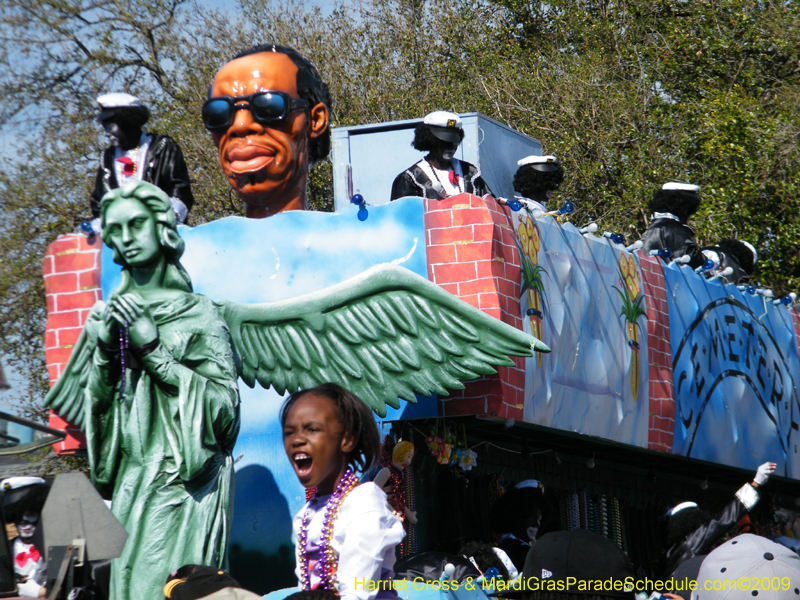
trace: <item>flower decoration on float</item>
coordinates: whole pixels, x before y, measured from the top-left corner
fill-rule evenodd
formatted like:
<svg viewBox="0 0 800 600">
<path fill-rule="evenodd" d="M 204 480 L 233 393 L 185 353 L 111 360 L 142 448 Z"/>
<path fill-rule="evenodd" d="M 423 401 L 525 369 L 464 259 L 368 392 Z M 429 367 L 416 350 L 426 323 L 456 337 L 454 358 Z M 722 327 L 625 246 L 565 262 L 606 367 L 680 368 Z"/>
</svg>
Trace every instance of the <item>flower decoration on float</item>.
<svg viewBox="0 0 800 600">
<path fill-rule="evenodd" d="M 425 438 L 425 442 L 432 456 L 438 460 L 444 449 L 445 441 L 439 434 L 439 422 L 437 419 L 433 432 Z"/>
<path fill-rule="evenodd" d="M 477 462 L 477 453 L 470 449 L 464 449 L 461 453 L 458 465 L 461 470 L 466 472 L 472 470 L 476 466 Z"/>
<path fill-rule="evenodd" d="M 454 467 L 460 465 L 460 461 L 462 454 L 466 447 L 466 428 L 462 423 L 457 431 L 461 434 L 456 433 L 455 438 L 455 443 L 452 450 L 449 465 Z"/>
<path fill-rule="evenodd" d="M 544 314 L 544 287 L 542 273 L 548 274 L 538 263 L 538 254 L 541 248 L 540 232 L 537 225 L 532 218 L 519 216 L 518 236 L 516 242 L 520 258 L 522 281 L 520 293 L 520 300 L 527 291 L 528 302 L 527 315 L 530 321 L 532 335 L 542 340 L 542 322 Z M 537 364 L 540 369 L 542 365 L 542 353 L 536 353 Z"/>
<path fill-rule="evenodd" d="M 631 376 L 632 394 L 635 401 L 638 397 L 639 377 L 639 326 L 638 321 L 641 317 L 646 315 L 646 310 L 641 306 L 645 296 L 641 293 L 638 269 L 633 254 L 621 253 L 619 259 L 621 289 L 616 286 L 612 286 L 620 295 L 622 302 L 620 316 L 625 318 L 627 327 L 628 344 L 631 349 Z"/>
</svg>

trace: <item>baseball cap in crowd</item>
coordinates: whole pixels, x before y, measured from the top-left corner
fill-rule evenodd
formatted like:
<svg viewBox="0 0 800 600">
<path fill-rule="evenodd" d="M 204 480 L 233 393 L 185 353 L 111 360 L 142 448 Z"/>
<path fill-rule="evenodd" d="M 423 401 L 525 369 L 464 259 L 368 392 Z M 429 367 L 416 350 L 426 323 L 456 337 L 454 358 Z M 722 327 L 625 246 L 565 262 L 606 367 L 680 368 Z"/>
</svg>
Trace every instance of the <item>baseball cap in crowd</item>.
<svg viewBox="0 0 800 600">
<path fill-rule="evenodd" d="M 164 596 L 170 600 L 198 600 L 226 588 L 240 588 L 239 583 L 224 571 L 214 567 L 197 565 L 185 565 L 170 575 L 164 588 Z"/>
<path fill-rule="evenodd" d="M 461 131 L 463 128 L 462 120 L 457 114 L 445 111 L 436 111 L 426 115 L 423 120 L 424 124 L 429 126 L 432 134 L 439 139 L 448 143 L 457 144 L 461 143 Z"/>
<path fill-rule="evenodd" d="M 567 578 L 573 578 L 578 582 L 612 582 L 601 589 L 579 589 L 577 584 L 562 590 L 563 594 L 585 594 L 611 598 L 630 599 L 634 598 L 634 590 L 625 591 L 624 583 L 627 578 L 630 583 L 634 577 L 634 569 L 631 561 L 614 542 L 602 535 L 586 530 L 549 532 L 536 541 L 528 554 L 524 563 L 521 590 L 498 592 L 494 594 L 505 598 L 521 598 L 525 592 L 532 589 L 531 582 L 535 585 L 550 585 L 550 582 L 567 582 Z"/>
<path fill-rule="evenodd" d="M 697 577 L 697 586 L 691 596 L 692 600 L 786 600 L 790 598 L 800 598 L 800 556 L 787 548 L 763 537 L 751 534 L 742 534 L 728 541 L 709 554 L 703 562 Z"/>
</svg>

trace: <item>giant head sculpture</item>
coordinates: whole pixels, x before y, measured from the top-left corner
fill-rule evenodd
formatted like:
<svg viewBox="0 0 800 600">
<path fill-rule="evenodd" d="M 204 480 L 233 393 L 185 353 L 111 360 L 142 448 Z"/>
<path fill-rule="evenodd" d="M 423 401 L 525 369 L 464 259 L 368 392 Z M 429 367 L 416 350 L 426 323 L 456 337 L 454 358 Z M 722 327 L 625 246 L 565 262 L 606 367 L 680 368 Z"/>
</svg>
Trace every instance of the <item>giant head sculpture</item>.
<svg viewBox="0 0 800 600">
<path fill-rule="evenodd" d="M 330 93 L 315 67 L 293 49 L 274 45 L 260 45 L 239 54 L 218 71 L 210 88 L 208 98 L 203 106 L 203 120 L 218 149 L 221 168 L 231 185 L 245 203 L 245 215 L 250 218 L 264 218 L 280 212 L 307 209 L 306 187 L 309 169 L 316 161 L 326 158 L 330 148 Z"/>
</svg>

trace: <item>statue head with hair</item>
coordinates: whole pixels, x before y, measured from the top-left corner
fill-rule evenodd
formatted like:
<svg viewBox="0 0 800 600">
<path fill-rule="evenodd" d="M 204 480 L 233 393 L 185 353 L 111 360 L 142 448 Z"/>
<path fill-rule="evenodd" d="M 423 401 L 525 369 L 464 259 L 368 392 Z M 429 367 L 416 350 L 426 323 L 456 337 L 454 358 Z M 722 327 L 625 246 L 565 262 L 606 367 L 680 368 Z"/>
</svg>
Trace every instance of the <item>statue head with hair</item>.
<svg viewBox="0 0 800 600">
<path fill-rule="evenodd" d="M 126 293 L 131 285 L 131 270 L 159 268 L 163 271 L 162 287 L 192 293 L 191 279 L 179 261 L 186 246 L 177 231 L 177 219 L 169 197 L 159 188 L 148 182 L 138 181 L 131 184 L 112 190 L 103 197 L 100 209 L 104 243 L 113 250 L 113 261 L 123 266 L 122 282 L 114 293 Z"/>
</svg>

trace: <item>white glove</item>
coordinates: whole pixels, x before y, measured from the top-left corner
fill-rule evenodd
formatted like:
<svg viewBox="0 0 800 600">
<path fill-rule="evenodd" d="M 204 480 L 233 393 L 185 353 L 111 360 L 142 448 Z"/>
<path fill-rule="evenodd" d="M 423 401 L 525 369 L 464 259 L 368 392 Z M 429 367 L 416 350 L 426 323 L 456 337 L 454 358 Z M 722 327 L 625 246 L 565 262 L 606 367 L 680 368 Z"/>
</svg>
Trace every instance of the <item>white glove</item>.
<svg viewBox="0 0 800 600">
<path fill-rule="evenodd" d="M 91 223 L 92 229 L 95 234 L 100 235 L 102 232 L 101 220 L 100 218 L 96 218 L 91 221 Z"/>
<path fill-rule="evenodd" d="M 753 480 L 757 485 L 761 486 L 767 483 L 770 474 L 774 472 L 776 468 L 777 464 L 772 462 L 768 462 L 759 466 Z"/>
<path fill-rule="evenodd" d="M 179 199 L 175 197 L 169 197 L 179 222 L 184 224 L 188 215 L 188 209 L 184 203 Z"/>
<path fill-rule="evenodd" d="M 39 598 L 39 590 L 43 587 L 40 585 L 30 577 L 23 583 L 19 583 L 17 586 L 19 595 L 24 598 Z"/>
</svg>

